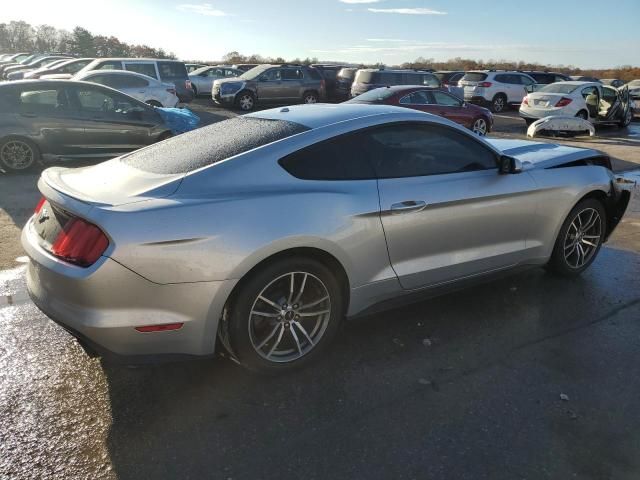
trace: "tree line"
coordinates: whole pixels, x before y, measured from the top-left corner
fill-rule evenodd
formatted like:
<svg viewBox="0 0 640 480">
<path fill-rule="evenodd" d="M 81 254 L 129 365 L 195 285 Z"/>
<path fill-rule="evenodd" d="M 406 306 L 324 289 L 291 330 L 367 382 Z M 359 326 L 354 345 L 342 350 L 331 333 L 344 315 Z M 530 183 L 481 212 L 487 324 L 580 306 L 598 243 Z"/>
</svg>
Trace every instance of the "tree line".
<svg viewBox="0 0 640 480">
<path fill-rule="evenodd" d="M 154 48 L 147 45 L 135 45 L 124 42 L 113 36 L 95 35 L 86 29 L 78 26 L 72 32 L 46 25 L 33 26 L 23 21 L 12 21 L 8 23 L 0 23 L 0 53 L 15 53 L 22 52 L 45 53 L 61 53 L 70 54 L 82 57 L 137 57 L 176 58 L 174 54 L 161 48 Z"/>
</svg>

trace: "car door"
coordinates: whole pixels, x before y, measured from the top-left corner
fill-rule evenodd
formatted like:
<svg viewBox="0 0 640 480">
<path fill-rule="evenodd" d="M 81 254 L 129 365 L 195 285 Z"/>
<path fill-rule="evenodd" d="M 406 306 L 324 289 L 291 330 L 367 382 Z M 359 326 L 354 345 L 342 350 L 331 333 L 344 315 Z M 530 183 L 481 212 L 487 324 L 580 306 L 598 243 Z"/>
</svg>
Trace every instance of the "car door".
<svg viewBox="0 0 640 480">
<path fill-rule="evenodd" d="M 410 290 L 449 282 L 514 266 L 526 258 L 526 240 L 531 235 L 529 216 L 535 209 L 535 183 L 527 173 L 500 175 L 497 169 L 497 154 L 480 140 L 450 127 L 425 123 L 403 123 L 370 130 L 368 147 L 378 179 L 382 223 L 385 232 L 390 260 L 403 288 Z"/>
<path fill-rule="evenodd" d="M 90 155 L 100 157 L 110 157 L 133 150 L 152 143 L 153 139 L 151 135 L 152 128 L 159 123 L 159 119 L 153 108 L 143 104 L 125 95 L 96 85 L 73 85 L 68 88 L 70 101 L 79 109 L 84 119 L 85 131 L 85 144 L 86 150 Z"/>
<path fill-rule="evenodd" d="M 302 98 L 303 91 L 302 93 L 303 71 L 299 68 L 284 68 L 282 71 L 282 99 L 289 101 L 298 100 Z"/>
<path fill-rule="evenodd" d="M 463 106 L 465 102 L 449 94 L 438 90 L 434 90 L 430 92 L 434 100 L 438 112 L 437 114 L 466 127 L 470 127 L 472 123 L 473 119 L 469 113 L 467 108 Z"/>
<path fill-rule="evenodd" d="M 283 97 L 282 74 L 282 68 L 274 68 L 266 71 L 258 77 L 257 88 L 258 98 L 260 101 L 271 102 L 280 101 Z"/>
<path fill-rule="evenodd" d="M 70 105 L 64 86 L 60 84 L 53 83 L 48 85 L 28 85 L 16 90 L 14 99 L 16 108 L 17 120 L 30 135 L 37 139 L 43 153 L 63 156 L 70 155 L 76 155 L 82 153 L 82 140 L 84 136 L 84 119 L 80 116 L 78 111 Z"/>
</svg>

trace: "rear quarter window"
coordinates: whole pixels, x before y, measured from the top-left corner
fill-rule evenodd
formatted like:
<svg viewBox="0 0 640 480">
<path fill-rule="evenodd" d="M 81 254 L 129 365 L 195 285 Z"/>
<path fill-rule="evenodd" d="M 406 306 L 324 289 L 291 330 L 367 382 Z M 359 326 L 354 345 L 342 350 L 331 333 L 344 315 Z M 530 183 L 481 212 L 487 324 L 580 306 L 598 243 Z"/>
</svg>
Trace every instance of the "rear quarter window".
<svg viewBox="0 0 640 480">
<path fill-rule="evenodd" d="M 234 156 L 285 138 L 307 131 L 308 127 L 292 122 L 251 117 L 237 117 L 210 125 L 178 136 L 127 155 L 121 158 L 121 162 L 134 168 L 155 174 L 182 174 L 211 165 Z"/>
<path fill-rule="evenodd" d="M 158 68 L 160 75 L 161 79 L 165 80 L 174 79 L 188 79 L 188 74 L 184 63 L 178 62 L 157 62 Z"/>
</svg>

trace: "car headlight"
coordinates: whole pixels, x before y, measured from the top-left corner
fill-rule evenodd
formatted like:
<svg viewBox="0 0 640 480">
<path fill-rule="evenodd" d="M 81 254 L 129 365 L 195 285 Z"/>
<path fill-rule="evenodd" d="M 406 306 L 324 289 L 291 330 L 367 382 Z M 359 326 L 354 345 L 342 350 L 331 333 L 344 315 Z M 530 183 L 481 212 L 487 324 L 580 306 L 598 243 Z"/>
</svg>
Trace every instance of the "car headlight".
<svg viewBox="0 0 640 480">
<path fill-rule="evenodd" d="M 220 94 L 223 95 L 233 94 L 240 90 L 243 86 L 243 82 L 230 82 L 226 83 L 222 83 L 220 90 Z"/>
</svg>

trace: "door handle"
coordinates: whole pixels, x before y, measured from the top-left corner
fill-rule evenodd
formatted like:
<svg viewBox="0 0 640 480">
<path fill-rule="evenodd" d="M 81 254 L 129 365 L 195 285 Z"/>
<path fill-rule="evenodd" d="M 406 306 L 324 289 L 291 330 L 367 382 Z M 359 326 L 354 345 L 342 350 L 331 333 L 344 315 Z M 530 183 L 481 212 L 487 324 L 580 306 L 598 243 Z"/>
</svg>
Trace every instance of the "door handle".
<svg viewBox="0 0 640 480">
<path fill-rule="evenodd" d="M 422 211 L 427 206 L 426 202 L 422 201 L 403 201 L 403 202 L 392 204 L 390 209 L 392 214 L 398 214 Z"/>
</svg>

